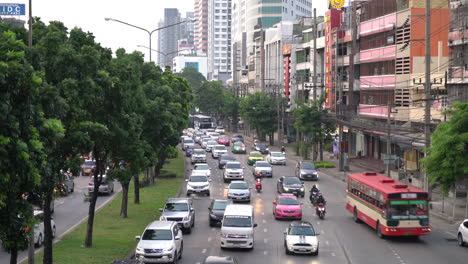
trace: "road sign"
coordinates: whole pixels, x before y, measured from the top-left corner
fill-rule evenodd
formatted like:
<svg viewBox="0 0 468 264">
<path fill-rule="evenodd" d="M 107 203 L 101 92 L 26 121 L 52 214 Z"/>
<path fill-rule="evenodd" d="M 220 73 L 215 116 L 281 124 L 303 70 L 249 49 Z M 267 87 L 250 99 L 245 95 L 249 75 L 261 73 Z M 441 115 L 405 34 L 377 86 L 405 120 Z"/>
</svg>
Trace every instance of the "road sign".
<svg viewBox="0 0 468 264">
<path fill-rule="evenodd" d="M 25 4 L 6 3 L 0 3 L 0 15 L 14 15 L 12 16 L 19 15 L 24 15 L 26 14 L 25 9 Z"/>
</svg>

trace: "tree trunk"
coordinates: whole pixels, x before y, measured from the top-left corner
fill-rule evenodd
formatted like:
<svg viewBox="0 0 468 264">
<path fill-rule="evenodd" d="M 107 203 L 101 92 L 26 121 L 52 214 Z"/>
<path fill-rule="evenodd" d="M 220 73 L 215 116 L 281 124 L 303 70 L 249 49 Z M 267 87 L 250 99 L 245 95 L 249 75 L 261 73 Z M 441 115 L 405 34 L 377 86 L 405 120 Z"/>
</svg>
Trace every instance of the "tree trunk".
<svg viewBox="0 0 468 264">
<path fill-rule="evenodd" d="M 126 183 L 121 183 L 122 189 L 122 201 L 121 206 L 120 215 L 122 218 L 126 218 L 128 217 L 127 213 L 128 203 L 128 194 L 129 184 L 128 182 Z"/>
<path fill-rule="evenodd" d="M 98 193 L 99 187 L 100 184 L 102 179 L 102 175 L 101 175 L 103 170 L 102 166 L 102 162 L 101 158 L 96 156 L 96 168 L 94 172 L 94 188 L 89 207 L 88 213 L 88 217 L 87 228 L 84 246 L 87 248 L 92 248 L 93 228 L 96 202 L 98 197 Z M 92 153 L 96 153 L 95 151 Z"/>
<path fill-rule="evenodd" d="M 154 185 L 154 167 L 151 167 L 149 170 L 149 185 L 152 186 Z"/>
<path fill-rule="evenodd" d="M 320 161 L 323 161 L 323 139 L 322 139 L 319 144 L 320 152 Z"/>
<path fill-rule="evenodd" d="M 51 215 L 50 204 L 52 200 L 52 190 L 51 190 L 45 194 L 44 205 L 45 203 L 44 210 L 44 248 L 43 263 L 46 264 L 52 264 L 53 262 L 53 252 L 52 241 L 53 239 L 52 234 L 51 219 Z"/>
<path fill-rule="evenodd" d="M 10 264 L 15 264 L 17 263 L 17 259 L 18 253 L 17 247 L 15 247 L 11 250 L 10 255 Z M 15 244 L 17 243 L 15 242 L 14 242 Z"/>
<path fill-rule="evenodd" d="M 140 204 L 140 187 L 139 176 L 138 174 L 133 177 L 134 179 L 134 203 L 136 204 Z"/>
</svg>

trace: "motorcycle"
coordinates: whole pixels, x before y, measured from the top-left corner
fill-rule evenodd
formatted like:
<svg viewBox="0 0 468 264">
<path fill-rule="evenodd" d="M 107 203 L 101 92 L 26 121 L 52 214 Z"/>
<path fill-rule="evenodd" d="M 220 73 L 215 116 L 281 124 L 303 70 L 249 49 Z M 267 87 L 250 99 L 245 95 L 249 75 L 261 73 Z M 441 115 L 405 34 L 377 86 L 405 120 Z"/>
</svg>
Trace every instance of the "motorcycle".
<svg viewBox="0 0 468 264">
<path fill-rule="evenodd" d="M 58 184 L 54 189 L 54 193 L 57 195 L 63 196 L 67 196 L 68 195 L 68 191 L 66 185 L 62 183 L 63 184 Z"/>
<path fill-rule="evenodd" d="M 319 192 L 311 192 L 310 197 L 309 197 L 312 204 L 315 205 L 319 195 Z"/>
<path fill-rule="evenodd" d="M 319 204 L 317 204 L 316 209 L 316 213 L 318 217 L 319 215 L 319 218 L 323 220 L 325 216 L 326 213 L 325 204 L 321 203 Z"/>
<path fill-rule="evenodd" d="M 262 185 L 261 180 L 262 179 L 258 178 L 257 177 L 255 187 L 258 193 L 260 193 L 262 189 Z"/>
</svg>

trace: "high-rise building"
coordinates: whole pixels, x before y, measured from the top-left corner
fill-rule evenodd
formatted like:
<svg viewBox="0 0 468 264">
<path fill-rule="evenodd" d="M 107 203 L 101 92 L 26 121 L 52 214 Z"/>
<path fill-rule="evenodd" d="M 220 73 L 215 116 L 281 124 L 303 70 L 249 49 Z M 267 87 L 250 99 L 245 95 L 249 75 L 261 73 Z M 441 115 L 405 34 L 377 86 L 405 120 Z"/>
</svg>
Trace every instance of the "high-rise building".
<svg viewBox="0 0 468 264">
<path fill-rule="evenodd" d="M 201 54 L 208 54 L 208 4 L 209 0 L 195 0 L 195 9 L 194 16 L 195 20 L 194 29 L 195 34 L 194 37 L 194 41 L 198 51 Z"/>
<path fill-rule="evenodd" d="M 158 31 L 158 64 L 163 67 L 167 65 L 172 65 L 173 57 L 177 56 L 178 46 L 178 41 L 181 36 L 181 25 L 166 28 Z M 177 8 L 164 8 L 164 19 L 159 23 L 159 27 L 163 27 L 181 22 L 181 16 Z"/>
</svg>

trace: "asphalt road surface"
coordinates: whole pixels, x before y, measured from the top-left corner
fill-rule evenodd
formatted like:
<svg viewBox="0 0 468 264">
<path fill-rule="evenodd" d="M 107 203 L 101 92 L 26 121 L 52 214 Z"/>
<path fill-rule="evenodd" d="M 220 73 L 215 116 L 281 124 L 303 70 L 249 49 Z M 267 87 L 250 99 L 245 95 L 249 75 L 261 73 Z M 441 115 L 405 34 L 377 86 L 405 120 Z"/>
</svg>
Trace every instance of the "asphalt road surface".
<svg viewBox="0 0 468 264">
<path fill-rule="evenodd" d="M 87 191 L 87 186 L 90 180 L 89 176 L 80 176 L 75 178 L 75 188 L 74 192 L 65 197 L 60 197 L 55 200 L 55 211 L 52 216 L 55 222 L 57 235 L 54 243 L 58 241 L 65 232 L 68 232 L 72 229 L 82 220 L 88 215 L 89 202 L 84 202 L 84 195 Z M 104 203 L 117 194 L 121 189 L 120 185 L 116 180 L 114 183 L 114 191 L 113 195 L 99 195 L 96 206 L 97 209 Z M 2 249 L 0 251 L 0 263 L 9 263 L 10 255 Z M 27 250 L 19 252 L 18 257 L 18 262 L 28 257 L 27 256 Z"/>
<path fill-rule="evenodd" d="M 276 184 L 279 177 L 285 175 L 293 175 L 296 161 L 288 160 L 287 166 L 274 166 L 272 178 L 263 178 L 263 190 L 260 194 L 256 192 L 251 167 L 247 165 L 247 155 L 239 154 L 231 154 L 244 165 L 245 180 L 252 186 L 252 199 L 250 204 L 254 206 L 255 214 L 255 222 L 259 225 L 255 229 L 255 242 L 253 250 L 233 250 L 220 248 L 220 227 L 210 227 L 208 220 L 208 207 L 211 198 L 225 199 L 225 188 L 229 185 L 222 182 L 222 171 L 217 168 L 217 160 L 213 160 L 208 152 L 208 163 L 212 170 L 211 197 L 193 195 L 196 217 L 195 227 L 191 234 L 184 235 L 184 250 L 182 260 L 178 263 L 187 264 L 201 263 L 206 256 L 213 255 L 228 255 L 235 256 L 240 263 L 291 264 L 298 263 L 353 263 L 362 264 L 366 263 L 413 264 L 468 263 L 468 248 L 462 248 L 457 245 L 454 234 L 439 230 L 435 227 L 430 235 L 418 238 L 390 238 L 382 239 L 378 238 L 374 230 L 366 225 L 354 223 L 351 215 L 345 209 L 345 184 L 337 179 L 320 172 L 319 182 L 305 182 L 307 192 L 304 198 L 300 198 L 303 203 L 303 220 L 311 222 L 319 233 L 320 252 L 318 256 L 300 255 L 286 255 L 284 248 L 284 231 L 291 222 L 286 220 L 275 220 L 272 213 L 273 207 L 272 202 L 277 195 Z M 327 215 L 323 221 L 318 218 L 308 199 L 309 191 L 313 184 L 317 184 L 327 201 Z M 182 196 L 186 194 L 185 187 Z"/>
</svg>

